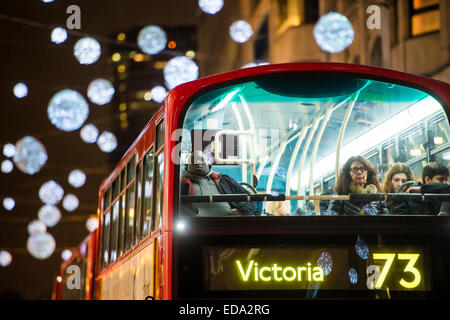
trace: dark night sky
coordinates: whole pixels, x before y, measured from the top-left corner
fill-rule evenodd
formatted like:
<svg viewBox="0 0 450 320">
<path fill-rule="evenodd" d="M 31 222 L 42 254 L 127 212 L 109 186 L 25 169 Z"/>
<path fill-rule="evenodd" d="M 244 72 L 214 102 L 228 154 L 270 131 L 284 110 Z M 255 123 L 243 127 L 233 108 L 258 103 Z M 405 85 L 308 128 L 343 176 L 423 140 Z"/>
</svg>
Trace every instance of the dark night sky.
<svg viewBox="0 0 450 320">
<path fill-rule="evenodd" d="M 61 262 L 61 250 L 75 247 L 89 234 L 84 224 L 88 216 L 96 213 L 98 188 L 101 182 L 108 174 L 114 164 L 109 155 L 101 152 L 97 145 L 84 143 L 79 136 L 79 130 L 64 133 L 51 124 L 47 116 L 47 105 L 53 95 L 60 90 L 67 88 L 79 91 L 89 103 L 90 113 L 86 123 L 94 123 L 100 131 L 113 130 L 119 126 L 117 107 L 113 102 L 100 107 L 87 99 L 86 92 L 89 82 L 96 78 L 107 77 L 111 74 L 110 45 L 115 42 L 114 34 L 139 26 L 151 24 L 170 27 L 185 26 L 194 26 L 198 10 L 196 0 L 130 0 L 94 1 L 90 0 L 76 1 L 56 0 L 52 3 L 45 4 L 38 0 L 2 1 L 0 8 L 0 66 L 3 75 L 0 88 L 2 114 L 0 118 L 0 147 L 7 143 L 15 143 L 24 136 L 30 135 L 40 140 L 47 149 L 48 161 L 42 170 L 34 175 L 27 175 L 16 168 L 9 174 L 0 173 L 0 198 L 11 196 L 17 201 L 15 207 L 10 213 L 0 206 L 0 249 L 8 250 L 13 256 L 12 264 L 5 268 L 0 266 L 0 297 L 4 298 L 7 292 L 16 292 L 17 296 L 27 299 L 50 299 L 53 278 Z M 74 193 L 80 199 L 80 206 L 73 212 L 68 212 L 58 203 L 62 218 L 58 225 L 48 230 L 56 240 L 56 250 L 49 259 L 40 261 L 32 257 L 26 250 L 25 245 L 28 237 L 27 224 L 37 217 L 38 210 L 43 205 L 38 196 L 39 186 L 51 179 L 57 181 L 67 193 Z M 100 59 L 92 65 L 80 65 L 73 55 L 73 45 L 80 37 L 80 33 L 98 37 L 103 50 Z M 81 30 L 71 35 L 65 43 L 57 45 L 49 41 L 52 27 L 64 26 L 68 17 L 65 9 L 74 3 L 81 8 Z M 67 183 L 68 172 L 77 168 L 83 169 L 87 176 L 86 184 L 78 190 Z M 13 95 L 13 86 L 19 82 L 24 82 L 30 91 L 26 98 L 18 99 Z M 112 158 L 120 158 L 123 149 L 127 149 L 130 141 L 119 141 L 120 146 Z M 136 46 L 136 39 L 126 39 L 129 46 Z M 138 135 L 131 132 L 132 140 Z M 6 158 L 1 153 L 0 162 Z"/>
</svg>

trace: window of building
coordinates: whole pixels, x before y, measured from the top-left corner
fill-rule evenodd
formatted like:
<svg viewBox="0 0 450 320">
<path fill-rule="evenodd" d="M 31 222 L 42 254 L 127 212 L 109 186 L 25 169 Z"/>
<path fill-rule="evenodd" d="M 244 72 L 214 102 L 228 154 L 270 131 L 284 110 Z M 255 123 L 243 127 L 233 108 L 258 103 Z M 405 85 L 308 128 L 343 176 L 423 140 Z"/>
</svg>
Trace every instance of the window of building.
<svg viewBox="0 0 450 320">
<path fill-rule="evenodd" d="M 440 29 L 440 15 L 439 0 L 410 0 L 410 23 L 411 27 L 410 31 L 412 36 L 417 36 L 441 30 Z"/>
</svg>

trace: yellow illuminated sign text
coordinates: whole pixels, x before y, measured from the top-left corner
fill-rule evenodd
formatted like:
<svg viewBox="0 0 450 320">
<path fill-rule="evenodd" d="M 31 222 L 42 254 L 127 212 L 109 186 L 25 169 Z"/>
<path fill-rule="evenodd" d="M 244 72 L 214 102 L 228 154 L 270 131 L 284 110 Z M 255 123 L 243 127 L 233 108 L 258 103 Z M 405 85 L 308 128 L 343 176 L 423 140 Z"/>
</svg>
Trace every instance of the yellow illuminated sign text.
<svg viewBox="0 0 450 320">
<path fill-rule="evenodd" d="M 411 289 L 415 288 L 420 284 L 422 277 L 420 271 L 414 266 L 419 258 L 421 254 L 397 254 L 397 260 L 409 260 L 404 270 L 404 273 L 412 273 L 413 277 L 413 281 L 407 281 L 403 278 L 399 281 L 400 285 L 407 289 Z M 373 253 L 373 260 L 386 260 L 386 261 L 377 280 L 375 284 L 375 289 L 380 289 L 382 286 L 394 262 L 396 254 L 394 253 Z"/>
</svg>

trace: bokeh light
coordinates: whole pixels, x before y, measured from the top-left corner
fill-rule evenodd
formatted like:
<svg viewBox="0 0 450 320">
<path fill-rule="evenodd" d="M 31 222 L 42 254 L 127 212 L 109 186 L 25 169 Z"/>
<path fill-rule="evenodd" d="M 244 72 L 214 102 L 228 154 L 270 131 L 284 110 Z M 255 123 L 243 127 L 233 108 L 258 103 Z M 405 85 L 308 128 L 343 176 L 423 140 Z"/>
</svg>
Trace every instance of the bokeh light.
<svg viewBox="0 0 450 320">
<path fill-rule="evenodd" d="M 3 200 L 3 206 L 6 210 L 10 211 L 14 209 L 15 205 L 15 200 L 13 198 L 9 197 L 5 197 Z"/>
<path fill-rule="evenodd" d="M 45 148 L 41 142 L 35 138 L 31 136 L 25 136 L 16 143 L 15 148 L 15 154 L 13 160 L 16 166 L 23 172 L 32 175 L 36 173 L 43 167 L 46 162 L 48 158 L 47 153 Z"/>
<path fill-rule="evenodd" d="M 60 221 L 61 217 L 61 213 L 59 209 L 55 206 L 51 205 L 45 205 L 40 208 L 40 209 L 38 213 L 38 216 L 41 221 L 44 222 L 47 227 L 52 227 L 54 226 Z"/>
<path fill-rule="evenodd" d="M 51 41 L 56 44 L 60 44 L 66 41 L 67 39 L 67 32 L 64 28 L 60 27 L 57 27 L 53 29 L 51 33 Z"/>
<path fill-rule="evenodd" d="M 26 97 L 28 94 L 28 87 L 23 83 L 18 83 L 14 86 L 13 91 L 15 96 L 20 99 Z"/>
<path fill-rule="evenodd" d="M 80 131 L 80 136 L 84 142 L 89 143 L 95 143 L 97 140 L 99 132 L 96 126 L 92 124 L 86 124 Z"/>
<path fill-rule="evenodd" d="M 253 61 L 255 62 L 251 62 L 246 64 L 241 67 L 242 68 L 247 68 L 257 66 L 264 65 L 268 65 L 269 63 L 265 61 Z"/>
<path fill-rule="evenodd" d="M 65 261 L 69 260 L 72 256 L 72 251 L 68 249 L 64 249 L 66 250 L 63 250 L 61 254 L 61 258 Z"/>
<path fill-rule="evenodd" d="M 9 173 L 13 171 L 14 167 L 14 165 L 10 160 L 6 159 L 7 160 L 3 160 L 1 164 L 1 171 L 4 173 Z"/>
<path fill-rule="evenodd" d="M 103 105 L 109 103 L 112 99 L 114 95 L 115 90 L 111 82 L 106 79 L 100 78 L 92 81 L 89 85 L 87 91 L 87 95 L 92 102 L 99 105 Z"/>
<path fill-rule="evenodd" d="M 63 202 L 63 207 L 68 211 L 73 211 L 77 209 L 79 205 L 79 201 L 77 197 L 75 195 L 71 194 L 68 194 L 64 197 Z"/>
<path fill-rule="evenodd" d="M 93 232 L 94 230 L 98 228 L 98 219 L 95 217 L 90 217 L 86 222 L 86 227 L 89 232 Z"/>
<path fill-rule="evenodd" d="M 224 4 L 224 1 L 222 0 L 199 0 L 198 3 L 198 4 L 202 11 L 208 14 L 215 14 L 221 10 Z"/>
<path fill-rule="evenodd" d="M 167 37 L 165 32 L 162 28 L 153 25 L 149 25 L 140 30 L 137 39 L 138 45 L 144 53 L 151 54 L 156 54 L 160 52 L 165 48 L 167 41 Z"/>
<path fill-rule="evenodd" d="M 349 277 L 349 279 L 350 283 L 355 284 L 358 282 L 358 277 L 356 269 L 352 268 L 351 268 L 348 273 Z"/>
<path fill-rule="evenodd" d="M 247 22 L 243 20 L 237 20 L 231 25 L 229 29 L 229 33 L 234 42 L 241 43 L 243 43 L 249 40 L 253 34 L 253 31 L 251 25 Z"/>
<path fill-rule="evenodd" d="M 84 37 L 77 41 L 74 47 L 74 54 L 80 64 L 87 65 L 91 64 L 97 61 L 101 54 L 101 47 L 99 42 L 95 39 L 91 37 Z"/>
<path fill-rule="evenodd" d="M 63 197 L 64 193 L 64 191 L 62 187 L 56 182 L 54 180 L 50 180 L 42 185 L 39 191 L 39 197 L 43 203 L 51 205 L 55 205 L 60 202 Z"/>
<path fill-rule="evenodd" d="M 70 183 L 73 187 L 78 188 L 84 185 L 86 180 L 86 176 L 84 172 L 83 171 L 79 169 L 75 169 L 70 172 L 68 179 L 69 185 Z"/>
<path fill-rule="evenodd" d="M 336 12 L 330 12 L 319 19 L 314 27 L 313 34 L 316 42 L 323 51 L 334 53 L 340 52 L 347 48 L 353 41 L 354 37 L 354 31 L 352 25 L 346 17 Z"/>
<path fill-rule="evenodd" d="M 151 91 L 151 97 L 154 101 L 158 103 L 162 103 L 167 95 L 167 91 L 166 90 L 163 86 L 158 85 L 154 87 L 153 87 Z"/>
<path fill-rule="evenodd" d="M 41 260 L 45 259 L 51 256 L 55 250 L 56 244 L 54 239 L 52 235 L 46 232 L 42 233 L 38 233 L 29 237 L 26 246 L 29 253 L 35 258 Z"/>
<path fill-rule="evenodd" d="M 369 249 L 367 244 L 358 234 L 357 239 L 355 245 L 355 249 L 357 254 L 364 260 L 368 259 L 369 255 Z"/>
<path fill-rule="evenodd" d="M 10 143 L 8 143 L 4 145 L 3 150 L 3 155 L 8 158 L 10 158 L 14 156 L 16 152 L 16 150 L 14 144 Z"/>
<path fill-rule="evenodd" d="M 173 58 L 169 60 L 167 64 L 164 68 L 164 77 L 166 84 L 169 89 L 172 89 L 178 85 L 183 83 L 197 79 L 199 73 L 197 64 L 192 60 L 184 56 L 179 56 Z"/>
<path fill-rule="evenodd" d="M 108 131 L 104 131 L 97 139 L 97 143 L 100 149 L 104 152 L 109 153 L 116 149 L 116 148 L 118 144 L 116 136 L 112 133 Z"/>
<path fill-rule="evenodd" d="M 323 251 L 320 255 L 316 262 L 319 267 L 323 269 L 324 275 L 328 275 L 331 271 L 333 267 L 333 261 L 331 256 L 328 251 Z"/>
<path fill-rule="evenodd" d="M 44 233 L 47 231 L 47 227 L 43 221 L 37 219 L 30 222 L 27 227 L 27 230 L 30 236 L 33 236 L 40 233 Z"/>
<path fill-rule="evenodd" d="M 50 101 L 47 110 L 48 116 L 52 124 L 56 126 L 58 129 L 69 132 L 80 128 L 86 120 L 89 114 L 89 105 L 81 94 L 74 90 L 68 89 L 64 89 L 55 94 Z"/>
<path fill-rule="evenodd" d="M 5 267 L 6 267 L 11 264 L 12 260 L 12 256 L 9 252 L 5 250 L 1 250 L 0 253 L 0 266 Z"/>
</svg>

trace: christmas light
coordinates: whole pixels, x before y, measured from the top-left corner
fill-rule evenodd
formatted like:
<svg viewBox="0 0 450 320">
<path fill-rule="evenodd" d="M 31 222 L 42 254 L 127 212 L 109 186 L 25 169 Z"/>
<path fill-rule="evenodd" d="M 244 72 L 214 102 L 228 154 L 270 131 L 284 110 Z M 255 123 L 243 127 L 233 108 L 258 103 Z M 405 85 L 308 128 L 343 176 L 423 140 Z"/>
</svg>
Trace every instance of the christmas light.
<svg viewBox="0 0 450 320">
<path fill-rule="evenodd" d="M 89 105 L 81 94 L 74 90 L 68 89 L 64 89 L 55 94 L 50 101 L 47 110 L 48 116 L 52 124 L 56 126 L 58 129 L 69 132 L 80 128 L 86 120 L 89 114 Z"/>
<path fill-rule="evenodd" d="M 316 24 L 313 31 L 314 38 L 321 49 L 327 52 L 334 53 L 341 52 L 353 42 L 354 36 L 354 31 L 352 25 L 346 17 L 336 12 L 330 12 L 319 19 Z"/>
<path fill-rule="evenodd" d="M 197 79 L 199 71 L 198 72 L 198 67 L 194 61 L 184 56 L 179 56 L 169 60 L 167 64 L 164 68 L 164 78 L 166 82 L 167 88 L 171 89 L 180 84 Z"/>
<path fill-rule="evenodd" d="M 38 172 L 46 162 L 48 158 L 46 150 L 42 143 L 35 138 L 31 136 L 26 136 L 18 141 L 15 146 L 16 151 L 13 160 L 16 166 L 23 172 L 32 175 Z"/>
<path fill-rule="evenodd" d="M 162 28 L 153 25 L 149 25 L 140 30 L 137 39 L 138 45 L 144 53 L 151 54 L 156 54 L 162 51 L 165 47 L 167 42 L 167 38 L 166 34 Z"/>
<path fill-rule="evenodd" d="M 92 102 L 99 105 L 103 105 L 110 102 L 114 96 L 115 90 L 112 84 L 108 80 L 101 78 L 92 81 L 89 85 L 87 91 L 87 95 Z"/>
<path fill-rule="evenodd" d="M 243 43 L 249 40 L 253 34 L 253 32 L 252 28 L 250 24 L 243 20 L 239 20 L 237 21 L 236 21 L 231 25 L 229 29 L 229 33 L 231 37 L 234 41 L 239 43 Z"/>
<path fill-rule="evenodd" d="M 84 37 L 77 41 L 74 47 L 74 54 L 80 64 L 87 65 L 91 64 L 97 61 L 101 54 L 101 47 L 99 42 L 95 39 L 91 37 Z"/>
</svg>

